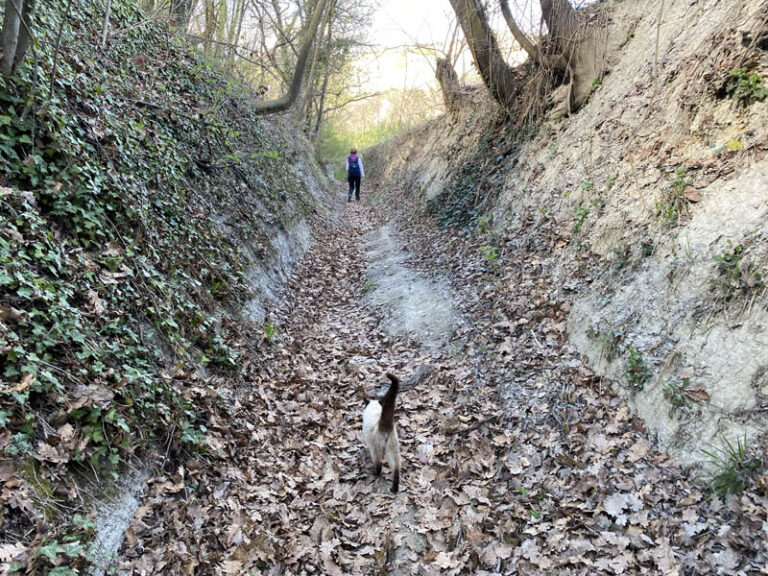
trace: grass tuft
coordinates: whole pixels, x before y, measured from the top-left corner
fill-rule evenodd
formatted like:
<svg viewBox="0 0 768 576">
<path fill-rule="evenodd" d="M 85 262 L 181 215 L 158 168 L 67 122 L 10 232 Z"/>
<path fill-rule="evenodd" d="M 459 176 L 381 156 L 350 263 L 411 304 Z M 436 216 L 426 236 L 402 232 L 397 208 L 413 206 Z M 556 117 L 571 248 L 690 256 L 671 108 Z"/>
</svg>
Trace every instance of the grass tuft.
<svg viewBox="0 0 768 576">
<path fill-rule="evenodd" d="M 723 446 L 703 451 L 710 459 L 710 463 L 714 466 L 715 470 L 710 479 L 708 485 L 713 494 L 726 499 L 732 495 L 738 495 L 748 488 L 757 474 L 763 467 L 763 459 L 755 454 L 747 445 L 746 430 L 743 439 L 739 438 L 735 445 L 725 437 Z"/>
</svg>

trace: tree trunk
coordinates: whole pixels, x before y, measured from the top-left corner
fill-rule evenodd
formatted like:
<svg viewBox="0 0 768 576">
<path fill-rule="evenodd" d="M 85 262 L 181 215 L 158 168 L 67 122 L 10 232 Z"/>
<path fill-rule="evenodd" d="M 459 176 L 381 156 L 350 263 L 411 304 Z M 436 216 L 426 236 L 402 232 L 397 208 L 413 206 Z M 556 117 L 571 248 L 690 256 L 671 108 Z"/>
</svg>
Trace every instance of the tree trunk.
<svg viewBox="0 0 768 576">
<path fill-rule="evenodd" d="M 300 109 L 298 114 L 298 118 L 303 121 L 306 127 L 305 132 L 309 132 L 313 123 L 312 118 L 312 106 L 317 104 L 315 90 L 315 77 L 318 64 L 318 58 L 323 49 L 324 43 L 326 53 L 325 57 L 327 70 L 330 62 L 331 38 L 331 30 L 333 26 L 333 20 L 336 8 L 337 0 L 329 0 L 329 5 L 325 17 L 321 26 L 319 36 L 314 51 L 313 60 L 308 81 L 302 102 L 299 103 Z M 309 110 L 305 110 L 307 105 L 309 105 Z"/>
<path fill-rule="evenodd" d="M 104 49 L 106 45 L 109 33 L 109 26 L 111 11 L 112 0 L 107 0 L 107 5 L 103 25 L 101 44 L 101 48 Z"/>
<path fill-rule="evenodd" d="M 234 16 L 237 18 L 237 24 L 232 37 L 230 39 L 230 43 L 234 45 L 230 50 L 229 54 L 231 62 L 235 61 L 237 54 L 237 50 L 236 46 L 239 44 L 242 31 L 242 28 L 246 12 L 246 4 L 244 0 L 240 0 L 237 6 L 237 9 Z"/>
<path fill-rule="evenodd" d="M 524 33 L 517 24 L 511 12 L 508 0 L 500 0 L 501 11 L 506 22 L 513 36 L 522 49 L 526 51 L 530 58 L 536 62 L 540 62 L 540 53 L 538 47 L 533 44 Z"/>
<path fill-rule="evenodd" d="M 15 69 L 22 64 L 31 45 L 33 40 L 32 33 L 32 23 L 35 6 L 35 0 L 25 0 L 22 9 L 22 16 L 19 31 L 19 37 L 14 56 L 13 69 Z"/>
<path fill-rule="evenodd" d="M 321 91 L 317 108 L 317 115 L 314 129 L 310 137 L 311 141 L 315 141 L 320 129 L 324 113 L 324 107 L 327 95 L 327 90 L 331 72 L 331 52 L 333 23 L 332 20 L 328 27 L 327 33 L 326 44 L 328 48 L 328 52 Z M 333 0 L 333 4 L 332 9 L 335 9 L 336 4 L 336 0 Z"/>
<path fill-rule="evenodd" d="M 526 52 L 531 60 L 537 64 L 544 65 L 564 73 L 567 69 L 567 62 L 565 58 L 562 54 L 543 54 L 540 46 L 535 44 L 529 39 L 518 25 L 513 16 L 509 7 L 508 0 L 500 0 L 501 10 L 505 20 L 513 36 L 518 43 Z"/>
<path fill-rule="evenodd" d="M 517 84 L 514 80 L 512 69 L 503 58 L 496 39 L 489 25 L 485 11 L 480 0 L 449 0 L 461 26 L 477 67 L 484 83 L 494 98 L 505 108 L 510 108 L 517 96 Z"/>
<path fill-rule="evenodd" d="M 595 80 L 600 78 L 604 72 L 605 64 L 606 39 L 599 34 L 599 29 L 581 24 L 575 11 L 567 0 L 540 0 L 542 15 L 549 30 L 551 49 L 557 52 L 565 59 L 570 80 L 569 90 L 566 103 L 569 113 L 575 112 L 585 103 L 592 92 Z"/>
<path fill-rule="evenodd" d="M 204 0 L 204 15 L 205 23 L 203 35 L 206 39 L 213 39 L 216 31 L 216 17 L 215 0 Z M 207 44 L 205 47 L 206 51 L 210 48 Z"/>
<path fill-rule="evenodd" d="M 574 10 L 570 4 L 569 0 L 540 0 L 542 16 L 548 28 L 550 39 L 553 43 L 555 52 L 567 54 L 571 51 L 573 44 L 577 39 L 580 29 L 579 21 Z"/>
<path fill-rule="evenodd" d="M 192 10 L 192 0 L 175 0 L 175 4 L 173 8 L 172 17 L 172 26 L 177 29 L 178 32 L 186 34 Z"/>
<path fill-rule="evenodd" d="M 286 94 L 276 100 L 257 105 L 253 111 L 257 114 L 270 114 L 287 110 L 294 104 L 300 91 L 314 39 L 317 35 L 320 23 L 329 0 L 319 0 L 318 4 L 311 18 L 303 33 L 303 44 L 300 50 L 290 87 Z"/>
<path fill-rule="evenodd" d="M 0 70 L 6 78 L 10 76 L 14 68 L 14 60 L 19 40 L 19 34 L 21 25 L 19 4 L 17 4 L 17 0 L 6 0 L 2 29 L 0 32 L 0 45 L 3 51 L 2 59 L 0 62 Z"/>
<path fill-rule="evenodd" d="M 438 80 L 446 107 L 449 112 L 455 114 L 460 110 L 462 102 L 461 93 L 461 85 L 457 74 L 453 66 L 448 59 L 442 58 L 438 58 L 436 68 L 436 79 Z"/>
</svg>

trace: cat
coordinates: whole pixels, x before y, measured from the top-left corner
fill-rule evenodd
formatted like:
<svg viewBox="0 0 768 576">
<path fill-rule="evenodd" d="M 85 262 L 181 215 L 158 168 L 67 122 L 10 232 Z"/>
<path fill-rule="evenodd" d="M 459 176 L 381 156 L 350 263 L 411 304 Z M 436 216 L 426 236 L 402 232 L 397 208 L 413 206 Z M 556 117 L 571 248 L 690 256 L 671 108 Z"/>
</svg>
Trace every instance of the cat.
<svg viewBox="0 0 768 576">
<path fill-rule="evenodd" d="M 364 410 L 363 419 L 363 438 L 372 458 L 375 469 L 375 475 L 380 476 L 382 468 L 382 462 L 385 458 L 389 467 L 393 472 L 393 480 L 391 491 L 395 495 L 399 489 L 400 469 L 401 463 L 397 433 L 394 420 L 394 408 L 400 382 L 398 378 L 387 372 L 386 377 L 392 382 L 388 390 L 381 400 L 372 400 Z"/>
</svg>

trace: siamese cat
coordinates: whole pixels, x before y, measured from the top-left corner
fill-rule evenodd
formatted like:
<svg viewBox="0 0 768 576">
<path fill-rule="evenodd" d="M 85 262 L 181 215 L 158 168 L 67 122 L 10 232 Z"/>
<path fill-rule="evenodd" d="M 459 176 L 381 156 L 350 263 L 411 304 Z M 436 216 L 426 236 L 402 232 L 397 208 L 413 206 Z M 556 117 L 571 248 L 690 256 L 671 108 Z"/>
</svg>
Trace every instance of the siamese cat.
<svg viewBox="0 0 768 576">
<path fill-rule="evenodd" d="M 399 488 L 399 479 L 401 462 L 400 457 L 397 433 L 394 420 L 394 408 L 400 382 L 398 378 L 391 374 L 385 374 L 391 382 L 389 389 L 380 400 L 372 400 L 367 406 L 363 415 L 363 437 L 374 464 L 376 477 L 381 474 L 383 460 L 386 459 L 389 467 L 393 472 L 393 481 L 391 489 L 391 493 L 397 493 Z"/>
</svg>

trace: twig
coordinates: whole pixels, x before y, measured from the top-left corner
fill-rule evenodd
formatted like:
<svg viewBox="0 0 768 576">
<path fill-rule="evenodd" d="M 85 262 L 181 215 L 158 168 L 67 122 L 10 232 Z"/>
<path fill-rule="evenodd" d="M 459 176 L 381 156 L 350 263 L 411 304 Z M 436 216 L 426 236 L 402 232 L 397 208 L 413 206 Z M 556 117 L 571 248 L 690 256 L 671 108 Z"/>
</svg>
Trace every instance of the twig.
<svg viewBox="0 0 768 576">
<path fill-rule="evenodd" d="M 49 87 L 49 97 L 52 98 L 58 60 L 62 37 L 65 24 L 68 19 L 69 13 L 73 0 L 69 0 L 63 16 L 62 21 L 57 36 L 54 54 Z"/>
<path fill-rule="evenodd" d="M 46 366 L 52 370 L 68 378 L 81 386 L 85 386 L 84 382 L 79 379 L 68 372 L 56 366 L 45 361 L 40 360 L 40 363 Z"/>
<path fill-rule="evenodd" d="M 466 428 L 451 432 L 450 435 L 463 435 L 475 430 L 491 422 L 495 422 L 503 415 L 497 414 L 476 423 Z"/>
<path fill-rule="evenodd" d="M 180 111 L 151 102 L 112 95 L 112 97 L 127 103 L 131 103 L 139 107 L 144 107 L 149 108 L 170 114 L 174 114 L 187 119 L 198 124 L 216 128 L 220 128 L 217 124 L 203 120 L 202 117 L 195 117 Z"/>
<path fill-rule="evenodd" d="M 367 94 L 360 96 L 351 98 L 347 100 L 342 103 L 326 109 L 325 112 L 326 114 L 340 109 L 346 106 L 351 103 L 364 100 L 375 97 L 380 96 L 383 92 L 377 92 L 373 93 Z"/>
<path fill-rule="evenodd" d="M 168 459 L 171 445 L 176 426 L 174 423 L 169 434 L 169 438 L 164 457 L 160 467 L 161 471 L 163 469 Z"/>
<path fill-rule="evenodd" d="M 109 27 L 109 23 L 111 12 L 112 0 L 107 0 L 106 14 L 105 14 L 102 34 L 101 47 L 103 49 L 105 48 L 108 36 Z"/>
<path fill-rule="evenodd" d="M 267 66 L 261 62 L 249 58 L 242 55 L 238 50 L 244 48 L 242 45 L 234 44 L 216 40 L 203 37 L 198 35 L 186 34 L 187 38 L 192 38 L 202 42 L 206 42 L 233 48 L 236 56 L 242 60 L 260 67 L 265 70 L 269 70 Z"/>
<path fill-rule="evenodd" d="M 530 333 L 533 339 L 536 343 L 539 348 L 540 349 L 544 349 L 544 347 L 540 342 L 536 336 L 536 335 L 532 329 L 531 328 Z"/>
</svg>

